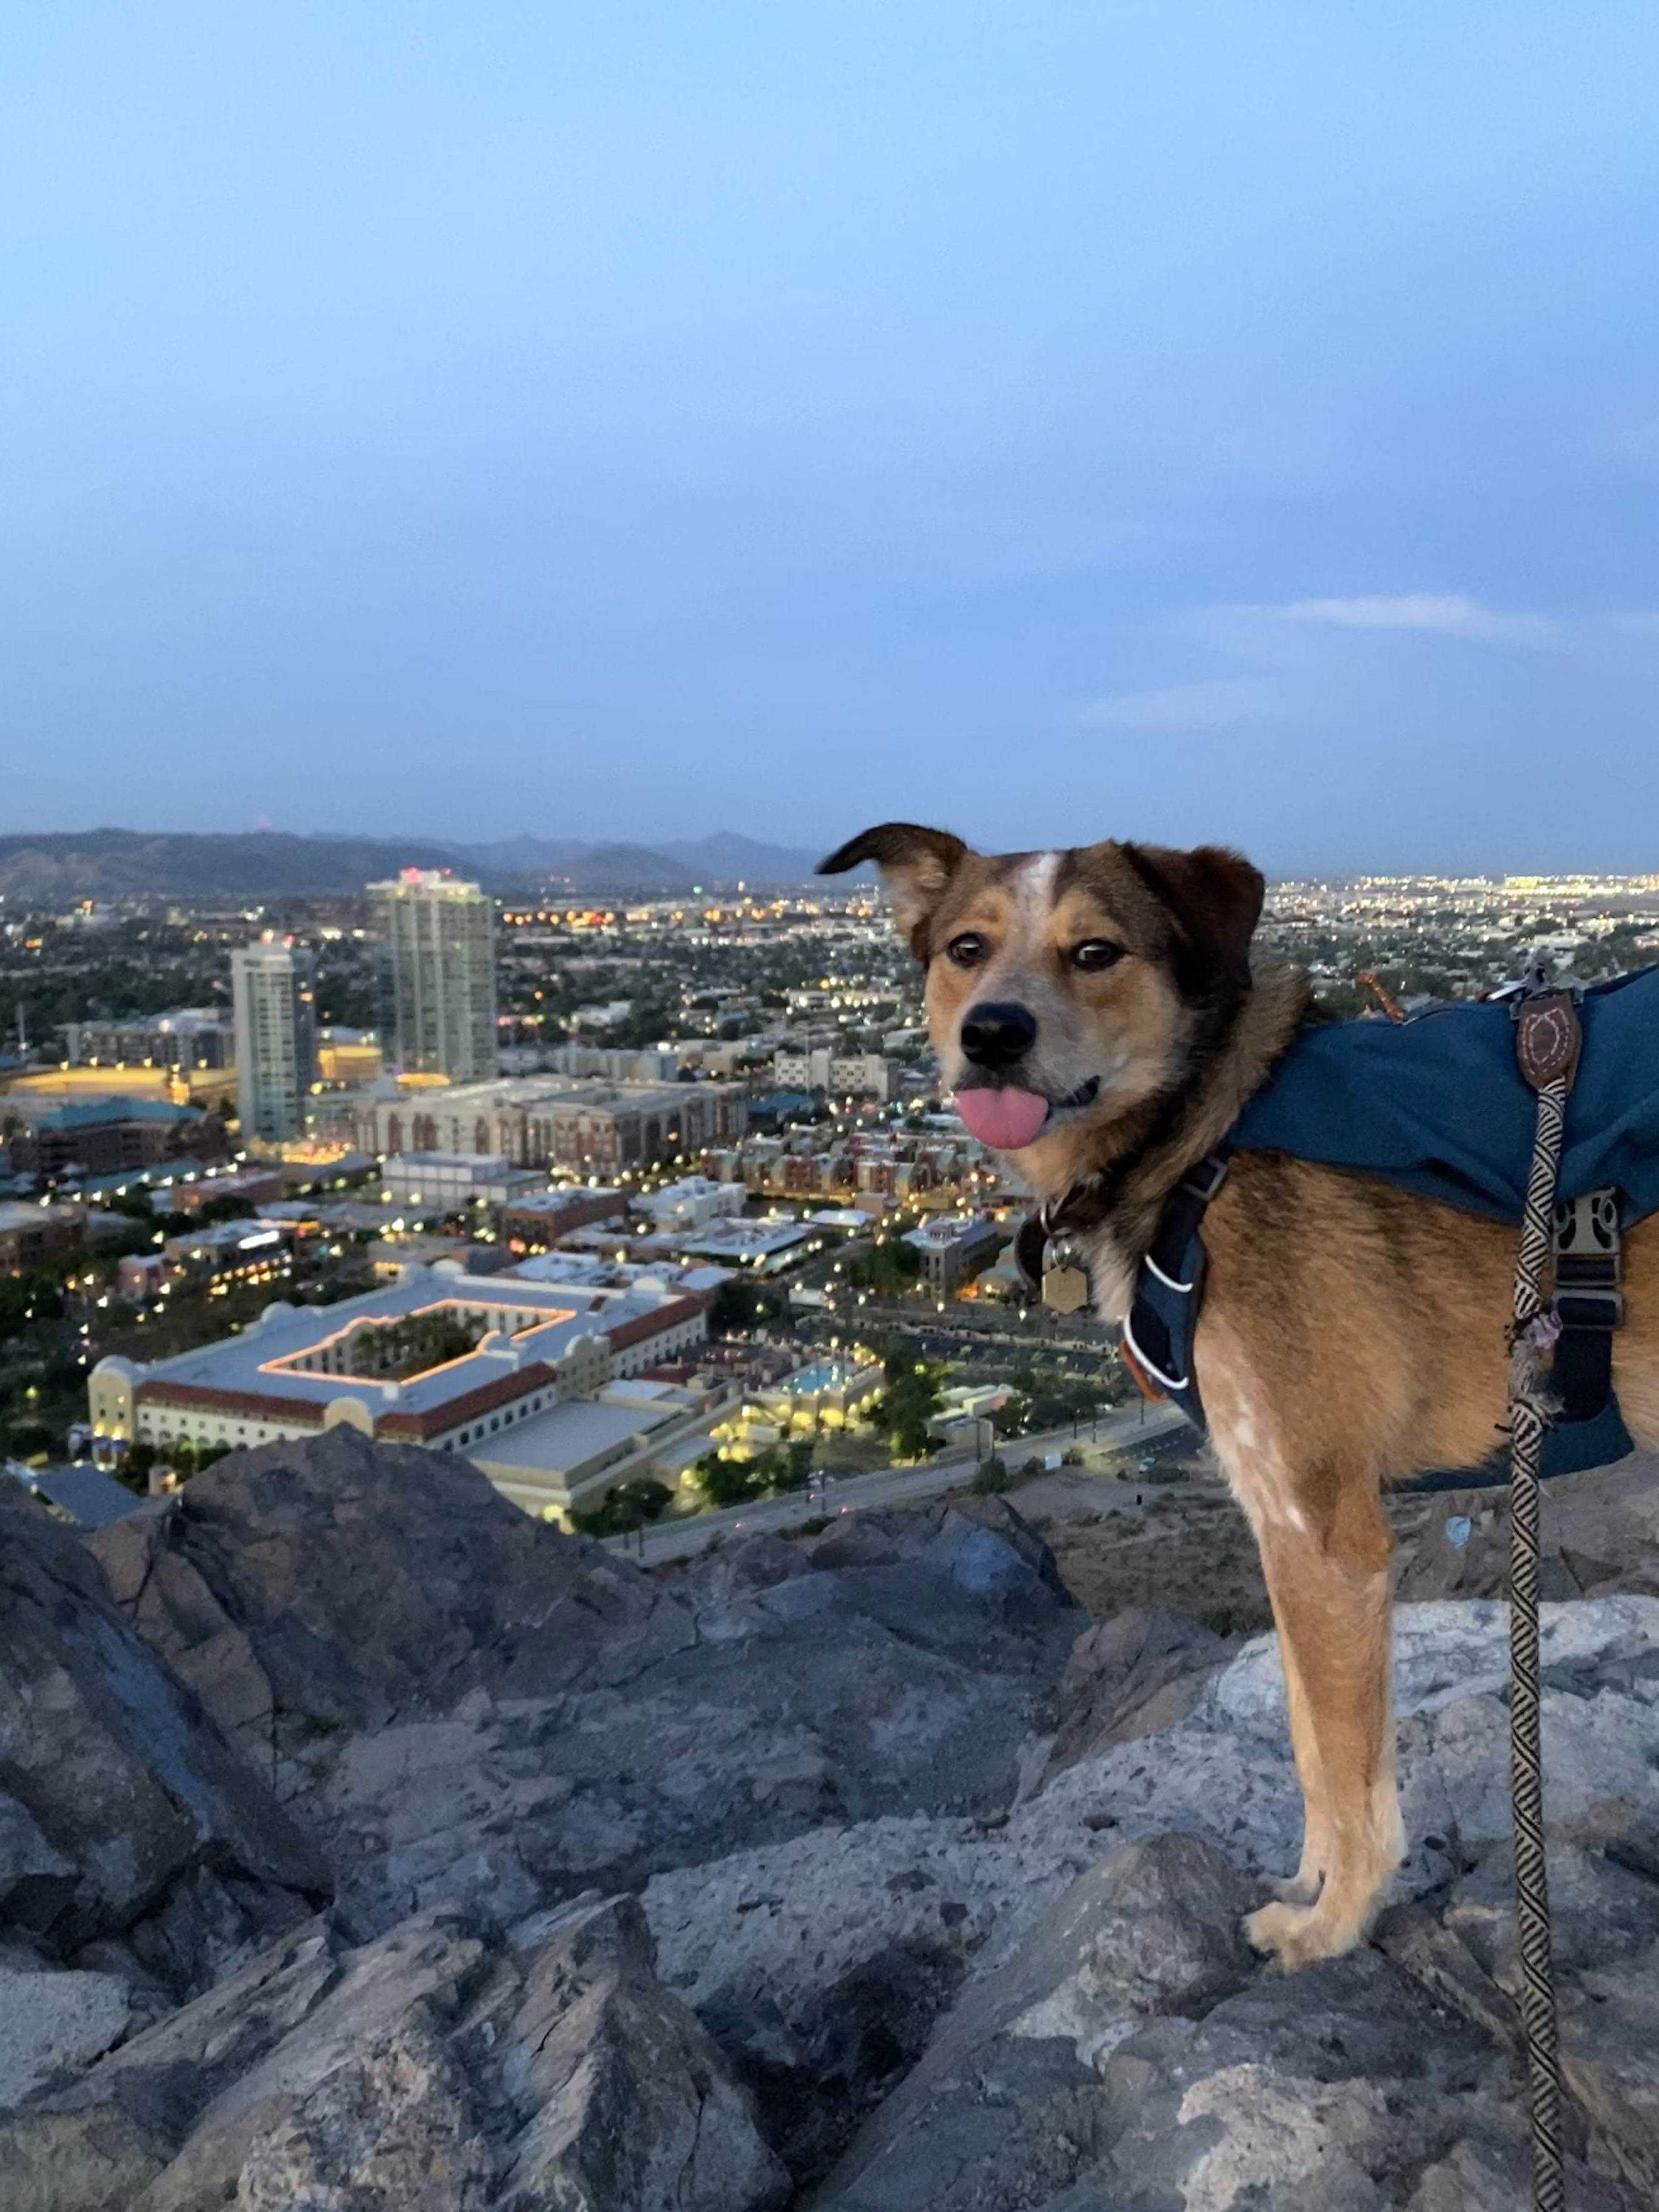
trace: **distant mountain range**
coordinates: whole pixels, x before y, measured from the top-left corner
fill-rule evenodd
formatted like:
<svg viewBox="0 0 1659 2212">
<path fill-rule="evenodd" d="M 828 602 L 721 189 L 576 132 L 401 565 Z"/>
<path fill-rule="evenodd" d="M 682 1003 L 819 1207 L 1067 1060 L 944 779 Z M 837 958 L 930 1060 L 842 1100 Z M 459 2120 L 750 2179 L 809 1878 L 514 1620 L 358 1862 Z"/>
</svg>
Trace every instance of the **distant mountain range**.
<svg viewBox="0 0 1659 2212">
<path fill-rule="evenodd" d="M 566 882 L 577 890 L 690 890 L 696 886 L 729 888 L 740 882 L 756 887 L 792 886 L 811 878 L 822 855 L 815 850 L 763 843 L 732 832 L 719 832 L 698 841 L 677 840 L 653 846 L 544 840 L 526 836 L 499 843 L 454 847 L 456 855 L 486 878 L 500 881 Z"/>
<path fill-rule="evenodd" d="M 354 893 L 404 866 L 468 871 L 491 889 L 509 893 L 545 887 L 591 895 L 682 891 L 796 886 L 811 878 L 819 855 L 815 850 L 763 843 L 729 832 L 656 846 L 520 837 L 490 843 L 458 844 L 423 837 L 401 840 L 262 831 L 236 834 L 145 833 L 106 828 L 90 832 L 0 836 L 0 891 L 12 905 L 48 906 L 153 895 L 236 898 Z"/>
</svg>

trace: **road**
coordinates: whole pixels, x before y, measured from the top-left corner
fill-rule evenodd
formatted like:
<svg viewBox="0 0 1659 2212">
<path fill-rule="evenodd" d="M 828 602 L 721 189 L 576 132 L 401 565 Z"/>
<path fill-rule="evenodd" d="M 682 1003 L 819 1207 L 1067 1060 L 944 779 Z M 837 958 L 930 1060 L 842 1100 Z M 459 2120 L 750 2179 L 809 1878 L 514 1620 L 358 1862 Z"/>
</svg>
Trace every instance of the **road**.
<svg viewBox="0 0 1659 2212">
<path fill-rule="evenodd" d="M 915 1503 L 964 1486 L 977 1463 L 972 1455 L 958 1451 L 915 1467 L 893 1468 L 830 1481 L 827 1504 L 814 1492 L 791 1493 L 752 1504 L 678 1518 L 632 1535 L 603 1540 L 618 1554 L 647 1565 L 696 1556 L 720 1535 L 782 1531 L 821 1516 L 877 1506 Z M 1142 1404 L 1102 1413 L 1095 1434 L 1075 1437 L 1070 1423 L 1048 1432 L 1004 1440 L 999 1448 L 1005 1461 L 1017 1465 L 1024 1459 L 1086 1440 L 1099 1447 L 1129 1449 L 1185 1425 L 1183 1416 L 1175 1407 Z"/>
</svg>

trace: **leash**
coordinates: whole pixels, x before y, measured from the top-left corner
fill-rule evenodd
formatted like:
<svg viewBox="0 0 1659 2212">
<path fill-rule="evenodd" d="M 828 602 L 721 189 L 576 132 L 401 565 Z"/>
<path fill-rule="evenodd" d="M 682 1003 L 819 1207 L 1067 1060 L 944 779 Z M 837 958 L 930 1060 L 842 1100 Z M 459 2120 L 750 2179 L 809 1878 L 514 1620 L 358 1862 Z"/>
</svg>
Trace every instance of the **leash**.
<svg viewBox="0 0 1659 2212">
<path fill-rule="evenodd" d="M 1537 1098 L 1534 1139 L 1514 1280 L 1509 1382 L 1510 1526 L 1510 1575 L 1511 1794 L 1522 1991 L 1522 2015 L 1529 2092 L 1534 2212 L 1565 2212 L 1558 2021 L 1552 1975 L 1552 1939 L 1543 1808 L 1538 1601 L 1540 1462 L 1552 1404 L 1544 1378 L 1544 1363 L 1559 1332 L 1559 1320 L 1542 1294 L 1542 1278 L 1554 1241 L 1555 1195 L 1567 1100 L 1581 1050 L 1582 1031 L 1571 994 L 1527 986 L 1515 1003 L 1516 1062 Z"/>
</svg>

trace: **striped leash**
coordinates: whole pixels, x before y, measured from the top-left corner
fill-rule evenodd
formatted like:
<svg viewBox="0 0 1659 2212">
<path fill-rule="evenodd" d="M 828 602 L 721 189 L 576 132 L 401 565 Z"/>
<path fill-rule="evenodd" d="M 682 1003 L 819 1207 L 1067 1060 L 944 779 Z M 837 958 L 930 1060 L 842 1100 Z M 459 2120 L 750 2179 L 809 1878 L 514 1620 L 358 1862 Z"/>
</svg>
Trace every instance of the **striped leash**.
<svg viewBox="0 0 1659 2212">
<path fill-rule="evenodd" d="M 1553 1245 L 1554 1206 L 1568 1094 L 1577 1069 L 1582 1039 L 1577 1009 L 1568 993 L 1536 992 L 1523 995 L 1516 1006 L 1517 1065 L 1537 1096 L 1535 1132 L 1515 1275 L 1509 1380 L 1511 1516 L 1510 1573 L 1511 1790 L 1524 2030 L 1529 2095 L 1534 2212 L 1565 2212 L 1558 2021 L 1552 1974 L 1552 1942 L 1543 1807 L 1538 1595 L 1540 1461 L 1551 1407 L 1543 1368 L 1560 1326 L 1541 1286 Z"/>
</svg>

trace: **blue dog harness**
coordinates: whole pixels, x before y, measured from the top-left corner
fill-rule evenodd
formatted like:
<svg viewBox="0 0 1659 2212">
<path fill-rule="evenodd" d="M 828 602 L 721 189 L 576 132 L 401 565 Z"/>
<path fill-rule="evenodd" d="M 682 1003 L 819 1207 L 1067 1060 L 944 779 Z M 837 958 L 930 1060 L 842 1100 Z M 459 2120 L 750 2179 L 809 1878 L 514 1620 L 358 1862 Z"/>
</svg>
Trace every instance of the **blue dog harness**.
<svg viewBox="0 0 1659 2212">
<path fill-rule="evenodd" d="M 1203 1218 L 1236 1152 L 1275 1152 L 1371 1176 L 1488 1219 L 1520 1223 L 1534 1137 L 1534 1096 L 1516 1067 L 1510 1014 L 1503 1002 L 1468 1002 L 1438 1008 L 1401 1024 L 1369 1020 L 1305 1030 L 1218 1147 L 1175 1187 L 1139 1271 L 1123 1336 L 1127 1359 L 1146 1383 L 1206 1428 L 1193 1350 L 1205 1279 Z M 1606 1463 L 1633 1449 L 1611 1388 L 1611 1335 L 1622 1321 L 1619 1232 L 1659 1209 L 1659 966 L 1586 990 L 1578 1006 L 1584 1047 L 1568 1105 L 1555 1207 L 1556 1314 L 1561 1323 L 1551 1377 L 1561 1411 L 1546 1436 L 1542 1472 L 1548 1476 Z M 1473 1487 L 1508 1480 L 1502 1462 L 1490 1468 L 1419 1477 L 1416 1488 Z"/>
</svg>

